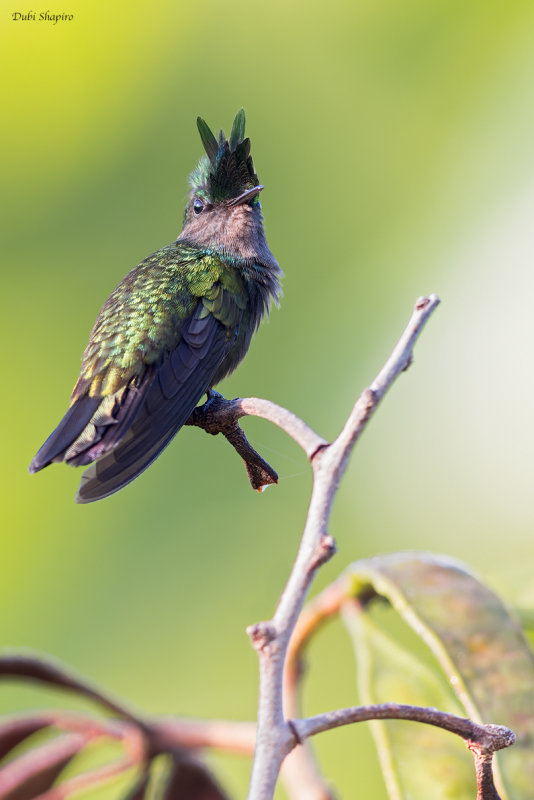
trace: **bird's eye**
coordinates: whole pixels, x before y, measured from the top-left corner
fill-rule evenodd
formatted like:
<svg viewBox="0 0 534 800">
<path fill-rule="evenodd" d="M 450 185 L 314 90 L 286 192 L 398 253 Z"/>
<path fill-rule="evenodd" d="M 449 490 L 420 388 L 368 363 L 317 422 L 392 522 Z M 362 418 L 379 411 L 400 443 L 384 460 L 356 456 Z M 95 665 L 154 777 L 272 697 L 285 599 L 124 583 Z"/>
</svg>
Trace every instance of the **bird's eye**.
<svg viewBox="0 0 534 800">
<path fill-rule="evenodd" d="M 193 207 L 194 212 L 198 215 L 199 214 L 203 211 L 204 207 L 203 203 L 200 199 L 196 198 L 194 202 Z"/>
</svg>

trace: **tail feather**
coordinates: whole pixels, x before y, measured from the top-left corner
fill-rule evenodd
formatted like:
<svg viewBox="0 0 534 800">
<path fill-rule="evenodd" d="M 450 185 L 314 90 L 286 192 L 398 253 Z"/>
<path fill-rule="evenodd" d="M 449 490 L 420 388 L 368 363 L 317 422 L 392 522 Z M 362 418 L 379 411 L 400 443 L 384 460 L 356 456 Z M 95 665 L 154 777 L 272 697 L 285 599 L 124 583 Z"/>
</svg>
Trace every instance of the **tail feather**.
<svg viewBox="0 0 534 800">
<path fill-rule="evenodd" d="M 114 451 L 98 461 L 93 463 L 82 474 L 78 491 L 75 497 L 77 503 L 84 504 L 96 501 L 109 496 L 125 486 L 132 481 L 148 468 L 170 442 L 179 429 L 174 428 L 153 445 L 149 450 L 145 450 L 138 458 L 126 467 L 122 466 L 120 470 L 113 469 Z"/>
<path fill-rule="evenodd" d="M 54 461 L 61 461 L 66 451 L 85 428 L 101 402 L 101 398 L 84 395 L 77 400 L 68 410 L 59 424 L 41 447 L 33 459 L 29 467 L 29 472 L 34 473 L 44 468 Z"/>
<path fill-rule="evenodd" d="M 64 458 L 67 463 L 72 466 L 85 466 L 96 460 L 116 446 L 126 433 L 140 411 L 147 390 L 154 380 L 155 373 L 154 369 L 148 369 L 138 385 L 131 383 L 118 392 L 101 400 L 100 406 L 83 433 L 65 453 Z"/>
<path fill-rule="evenodd" d="M 114 394 L 95 397 L 84 395 L 75 401 L 63 419 L 32 461 L 30 471 L 34 472 L 55 460 L 63 460 L 74 466 L 91 464 L 83 474 L 76 500 L 81 503 L 91 502 L 110 495 L 129 483 L 150 465 L 172 439 L 212 383 L 217 370 L 233 341 L 227 329 L 200 302 L 191 317 L 183 323 L 179 344 L 156 366 L 146 367 L 144 374 L 124 385 Z"/>
</svg>

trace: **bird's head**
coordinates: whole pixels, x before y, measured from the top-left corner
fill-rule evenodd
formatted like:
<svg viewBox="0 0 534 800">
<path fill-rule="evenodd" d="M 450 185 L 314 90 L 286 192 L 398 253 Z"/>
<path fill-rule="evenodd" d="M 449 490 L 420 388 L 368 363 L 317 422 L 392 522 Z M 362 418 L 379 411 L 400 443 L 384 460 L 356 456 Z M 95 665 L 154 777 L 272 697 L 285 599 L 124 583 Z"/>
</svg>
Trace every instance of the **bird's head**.
<svg viewBox="0 0 534 800">
<path fill-rule="evenodd" d="M 247 258 L 258 258 L 264 249 L 268 249 L 264 237 L 259 194 L 263 188 L 259 183 L 250 154 L 250 139 L 245 137 L 245 112 L 242 108 L 236 113 L 229 139 L 221 129 L 218 140 L 203 119 L 197 117 L 197 126 L 206 152 L 189 178 L 190 193 L 184 216 L 184 225 L 178 241 L 185 241 L 197 246 L 207 247 L 219 252 L 224 252 L 231 256 L 237 255 Z"/>
</svg>

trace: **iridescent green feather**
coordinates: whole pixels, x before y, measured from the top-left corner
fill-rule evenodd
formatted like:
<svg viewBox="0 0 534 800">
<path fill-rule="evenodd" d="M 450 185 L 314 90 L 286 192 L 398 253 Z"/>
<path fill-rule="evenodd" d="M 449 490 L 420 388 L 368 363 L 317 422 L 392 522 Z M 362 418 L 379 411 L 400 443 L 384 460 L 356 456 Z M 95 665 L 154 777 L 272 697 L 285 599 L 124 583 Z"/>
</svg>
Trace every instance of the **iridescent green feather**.
<svg viewBox="0 0 534 800">
<path fill-rule="evenodd" d="M 83 394 L 106 396 L 115 392 L 150 365 L 159 363 L 164 355 L 172 351 L 177 345 L 184 320 L 191 316 L 199 301 L 226 327 L 233 329 L 246 306 L 246 292 L 239 272 L 231 268 L 218 256 L 207 254 L 202 255 L 194 248 L 173 244 L 165 247 L 148 257 L 130 272 L 112 293 L 99 314 L 83 357 L 80 377 L 74 389 L 71 403 Z M 118 318 L 122 323 L 117 327 Z"/>
<path fill-rule="evenodd" d="M 229 146 L 231 151 L 234 151 L 238 145 L 244 140 L 245 126 L 245 113 L 242 107 L 237 113 L 234 120 L 229 141 Z"/>
</svg>

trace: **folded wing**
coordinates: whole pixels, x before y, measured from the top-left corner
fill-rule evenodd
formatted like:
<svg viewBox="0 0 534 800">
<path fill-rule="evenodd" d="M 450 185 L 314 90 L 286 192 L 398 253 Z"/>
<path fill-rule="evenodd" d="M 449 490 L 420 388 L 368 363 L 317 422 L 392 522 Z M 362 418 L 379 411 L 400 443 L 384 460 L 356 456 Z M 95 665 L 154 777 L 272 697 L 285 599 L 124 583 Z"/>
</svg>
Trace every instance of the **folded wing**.
<svg viewBox="0 0 534 800">
<path fill-rule="evenodd" d="M 179 342 L 173 350 L 165 354 L 158 365 L 147 365 L 116 391 L 106 396 L 85 394 L 77 397 L 57 427 L 39 450 L 30 465 L 30 472 L 36 472 L 54 461 L 64 461 L 72 466 L 91 465 L 83 474 L 76 500 L 81 503 L 91 502 L 112 494 L 133 480 L 156 459 L 187 419 L 203 395 L 211 386 L 215 373 L 234 342 L 238 326 L 239 314 L 234 315 L 234 325 L 223 324 L 219 313 L 213 312 L 205 302 L 199 301 L 193 313 L 182 325 Z"/>
<path fill-rule="evenodd" d="M 152 463 L 171 440 L 187 419 L 203 395 L 211 385 L 214 373 L 231 345 L 233 338 L 222 324 L 199 303 L 193 316 L 184 323 L 181 340 L 177 346 L 156 370 L 151 381 L 144 386 L 143 395 L 134 420 L 118 444 L 99 454 L 99 458 L 83 473 L 76 499 L 79 503 L 93 502 L 114 493 L 133 480 Z M 85 459 L 78 459 L 76 463 L 90 463 L 92 454 L 89 450 Z"/>
</svg>

